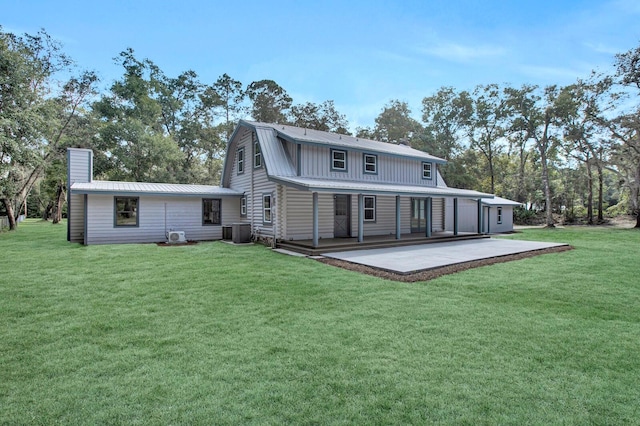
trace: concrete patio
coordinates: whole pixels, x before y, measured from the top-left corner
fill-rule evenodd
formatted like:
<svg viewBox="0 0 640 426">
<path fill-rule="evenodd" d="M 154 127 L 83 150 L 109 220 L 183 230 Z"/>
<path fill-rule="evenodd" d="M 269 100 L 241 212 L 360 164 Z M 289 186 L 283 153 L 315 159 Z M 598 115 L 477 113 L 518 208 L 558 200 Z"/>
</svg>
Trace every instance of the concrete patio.
<svg viewBox="0 0 640 426">
<path fill-rule="evenodd" d="M 557 247 L 568 246 L 568 244 L 489 238 L 442 242 L 435 244 L 427 244 L 398 247 L 354 250 L 338 252 L 323 253 L 324 257 L 336 259 L 381 269 L 399 274 L 408 274 L 463 263 L 511 255 Z"/>
</svg>

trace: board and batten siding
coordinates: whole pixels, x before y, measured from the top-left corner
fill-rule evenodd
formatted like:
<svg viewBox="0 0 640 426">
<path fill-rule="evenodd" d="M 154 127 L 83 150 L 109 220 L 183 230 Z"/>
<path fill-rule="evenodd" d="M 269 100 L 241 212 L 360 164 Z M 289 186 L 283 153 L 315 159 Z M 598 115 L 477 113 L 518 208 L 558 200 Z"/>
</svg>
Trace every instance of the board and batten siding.
<svg viewBox="0 0 640 426">
<path fill-rule="evenodd" d="M 73 183 L 79 182 L 84 183 L 92 181 L 93 153 L 90 149 L 68 148 L 67 152 L 68 170 L 68 189 L 67 193 L 70 194 L 68 201 L 68 241 L 73 242 L 84 243 L 85 227 L 84 195 L 76 194 L 71 194 L 70 188 Z"/>
<path fill-rule="evenodd" d="M 202 198 L 192 197 L 175 197 L 139 196 L 138 213 L 139 226 L 135 227 L 114 227 L 114 195 L 101 195 L 89 194 L 87 204 L 87 217 L 86 244 L 132 243 L 161 242 L 166 241 L 166 231 L 184 231 L 187 239 L 197 241 L 216 240 L 222 238 L 222 227 L 218 225 L 202 225 Z M 239 221 L 239 204 L 235 198 L 222 198 L 221 207 L 221 217 L 222 223 Z"/>
<path fill-rule="evenodd" d="M 301 191 L 288 187 L 283 187 L 284 198 L 281 201 L 286 219 L 286 225 L 278 232 L 283 240 L 290 240 L 313 239 L 313 197 L 312 192 Z M 318 222 L 319 238 L 333 238 L 334 232 L 334 203 L 332 194 L 324 193 L 319 193 L 318 198 L 319 224 Z"/>
<path fill-rule="evenodd" d="M 422 179 L 422 161 L 386 155 L 372 152 L 372 154 L 377 155 L 377 174 L 363 173 L 363 152 L 347 151 L 347 172 L 331 171 L 331 148 L 311 145 L 302 145 L 301 162 L 301 175 L 307 177 L 354 181 L 363 181 L 396 184 L 400 182 L 413 185 L 436 186 L 437 182 L 436 173 L 436 164 L 432 165 L 432 179 Z"/>
</svg>

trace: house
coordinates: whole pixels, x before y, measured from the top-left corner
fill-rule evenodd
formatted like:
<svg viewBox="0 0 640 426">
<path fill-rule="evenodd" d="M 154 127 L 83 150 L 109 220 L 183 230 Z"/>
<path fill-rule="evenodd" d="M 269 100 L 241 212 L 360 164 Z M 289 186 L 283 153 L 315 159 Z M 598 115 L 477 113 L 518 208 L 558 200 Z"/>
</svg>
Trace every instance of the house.
<svg viewBox="0 0 640 426">
<path fill-rule="evenodd" d="M 318 247 L 321 239 L 352 238 L 361 244 L 367 236 L 390 236 L 399 240 L 408 235 L 421 235 L 427 238 L 444 231 L 454 235 L 462 232 L 481 233 L 511 231 L 513 203 L 481 192 L 447 187 L 438 169 L 446 161 L 410 147 L 285 125 L 262 123 L 240 120 L 228 143 L 220 187 L 193 185 L 96 181 L 92 180 L 92 154 L 89 150 L 69 149 L 69 240 L 86 244 L 165 241 L 168 232 L 181 230 L 189 240 L 205 240 L 222 239 L 222 226 L 234 223 L 248 224 L 254 239 L 268 241 L 274 245 L 291 241 L 309 240 L 311 247 Z"/>
</svg>

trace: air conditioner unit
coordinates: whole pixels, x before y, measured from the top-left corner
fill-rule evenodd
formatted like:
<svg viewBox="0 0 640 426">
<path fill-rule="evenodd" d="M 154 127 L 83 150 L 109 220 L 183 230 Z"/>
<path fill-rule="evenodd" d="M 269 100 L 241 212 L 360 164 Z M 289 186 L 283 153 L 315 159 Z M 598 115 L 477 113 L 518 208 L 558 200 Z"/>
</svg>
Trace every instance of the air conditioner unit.
<svg viewBox="0 0 640 426">
<path fill-rule="evenodd" d="M 177 243 L 186 242 L 185 232 L 183 231 L 169 231 L 168 234 L 168 242 L 171 243 Z"/>
</svg>

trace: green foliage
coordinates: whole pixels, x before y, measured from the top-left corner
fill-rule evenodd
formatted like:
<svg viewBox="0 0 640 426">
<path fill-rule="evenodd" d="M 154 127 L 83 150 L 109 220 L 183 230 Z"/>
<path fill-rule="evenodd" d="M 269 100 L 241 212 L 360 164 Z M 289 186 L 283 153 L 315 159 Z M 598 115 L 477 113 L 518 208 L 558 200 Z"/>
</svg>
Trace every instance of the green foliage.
<svg viewBox="0 0 640 426">
<path fill-rule="evenodd" d="M 325 131 L 348 135 L 350 134 L 348 130 L 348 123 L 345 116 L 337 111 L 333 102 L 329 100 L 319 104 L 308 102 L 302 105 L 295 105 L 291 107 L 290 116 L 292 125 L 316 130 Z"/>
<path fill-rule="evenodd" d="M 261 80 L 250 83 L 245 92 L 251 103 L 250 109 L 250 113 L 254 120 L 267 123 L 287 123 L 287 114 L 292 105 L 292 99 L 281 86 L 272 80 Z"/>
<path fill-rule="evenodd" d="M 513 213 L 513 218 L 514 224 L 519 225 L 536 225 L 540 223 L 540 218 L 538 212 L 534 210 L 530 210 L 519 206 L 514 208 Z"/>
<path fill-rule="evenodd" d="M 235 247 L 217 242 L 170 248 L 148 244 L 85 246 L 66 243 L 63 228 L 29 220 L 17 233 L 1 235 L 0 330 L 4 340 L 0 349 L 0 423 L 77 424 L 147 423 L 170 424 L 308 424 L 635 424 L 640 378 L 640 316 L 637 253 L 628 249 L 640 243 L 638 230 L 590 229 L 526 230 L 515 238 L 570 243 L 575 250 L 479 268 L 424 283 L 402 284 L 338 269 L 309 259 L 284 256 L 260 246 Z"/>
</svg>

